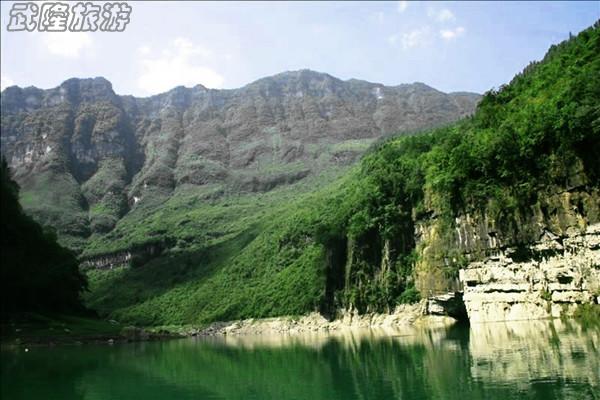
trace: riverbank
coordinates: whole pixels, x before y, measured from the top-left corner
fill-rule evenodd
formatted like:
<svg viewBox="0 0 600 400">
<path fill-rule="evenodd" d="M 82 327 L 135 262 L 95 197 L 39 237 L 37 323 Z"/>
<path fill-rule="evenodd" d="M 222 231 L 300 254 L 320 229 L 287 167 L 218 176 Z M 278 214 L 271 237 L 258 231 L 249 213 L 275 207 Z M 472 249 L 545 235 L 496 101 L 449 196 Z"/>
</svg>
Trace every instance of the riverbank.
<svg viewBox="0 0 600 400">
<path fill-rule="evenodd" d="M 215 322 L 205 326 L 179 325 L 148 327 L 138 327 L 122 324 L 116 321 L 68 316 L 52 316 L 30 315 L 26 320 L 2 324 L 2 347 L 44 346 L 63 345 L 106 344 L 163 340 L 190 337 L 245 336 L 285 336 L 312 333 L 336 333 L 353 330 L 381 329 L 385 331 L 408 327 L 429 328 L 446 327 L 458 322 L 453 317 L 432 314 L 431 302 L 422 301 L 416 304 L 398 306 L 390 313 L 373 313 L 359 314 L 355 311 L 342 311 L 338 319 L 330 320 L 315 312 L 302 316 L 287 316 L 270 318 L 237 320 L 225 322 Z M 581 324 L 584 329 L 600 329 L 600 305 L 590 305 L 581 307 L 573 319 Z"/>
<path fill-rule="evenodd" d="M 267 335 L 282 334 L 289 335 L 316 332 L 324 333 L 356 328 L 392 328 L 411 325 L 442 326 L 456 322 L 453 318 L 442 316 L 426 315 L 426 304 L 422 302 L 411 305 L 400 305 L 391 313 L 369 313 L 360 315 L 356 312 L 345 311 L 336 319 L 330 321 L 317 312 L 302 316 L 288 316 L 259 319 L 250 319 L 211 323 L 207 326 L 182 325 L 177 326 L 136 327 L 123 324 L 113 320 L 109 321 L 84 317 L 59 315 L 47 316 L 35 314 L 29 314 L 17 320 L 2 323 L 1 327 L 2 347 L 42 346 L 95 344 L 111 344 L 129 342 L 161 340 L 196 336 L 245 335 Z"/>
<path fill-rule="evenodd" d="M 3 322 L 0 326 L 2 347 L 40 346 L 98 344 L 110 344 L 139 341 L 164 340 L 164 339 L 182 337 L 179 333 L 164 330 L 148 329 L 121 324 L 117 321 L 78 316 L 58 315 L 44 315 L 31 313 L 12 320 Z"/>
<path fill-rule="evenodd" d="M 206 336 L 229 335 L 260 335 L 285 334 L 289 335 L 314 332 L 333 332 L 345 329 L 384 328 L 394 328 L 413 325 L 440 326 L 450 325 L 456 322 L 454 318 L 438 315 L 426 315 L 425 310 L 426 304 L 422 302 L 417 304 L 397 306 L 392 313 L 373 313 L 359 314 L 355 311 L 344 311 L 339 318 L 330 321 L 317 312 L 303 316 L 293 317 L 283 317 L 259 319 L 251 319 L 214 323 L 203 329 L 190 333 L 194 335 Z"/>
</svg>

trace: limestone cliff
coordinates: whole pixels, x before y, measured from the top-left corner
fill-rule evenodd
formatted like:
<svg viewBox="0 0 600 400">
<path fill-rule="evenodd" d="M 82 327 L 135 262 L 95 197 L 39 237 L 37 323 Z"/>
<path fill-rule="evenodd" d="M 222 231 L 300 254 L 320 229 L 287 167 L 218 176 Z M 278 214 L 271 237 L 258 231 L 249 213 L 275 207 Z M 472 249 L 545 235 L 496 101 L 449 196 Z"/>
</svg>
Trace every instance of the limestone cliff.
<svg viewBox="0 0 600 400">
<path fill-rule="evenodd" d="M 570 315 L 578 304 L 600 302 L 600 224 L 594 224 L 587 227 L 585 232 L 569 231 L 566 236 L 546 236 L 539 241 L 532 243 L 525 248 L 531 252 L 531 258 L 521 259 L 517 255 L 520 249 L 513 247 L 508 247 L 482 261 L 472 262 L 459 272 L 464 292 L 463 298 L 471 322 L 534 319 L 553 317 L 559 317 L 563 314 Z"/>
<path fill-rule="evenodd" d="M 455 219 L 452 231 L 443 233 L 440 223 L 434 219 L 418 224 L 417 235 L 420 260 L 417 264 L 417 285 L 422 292 L 429 295 L 450 290 L 463 291 L 463 298 L 470 322 L 517 320 L 546 318 L 572 314 L 578 304 L 600 303 L 600 246 L 599 195 L 597 190 L 585 186 L 559 191 L 551 195 L 542 195 L 539 201 L 528 210 L 500 221 L 491 217 L 490 212 L 466 213 Z M 444 276 L 443 271 L 448 270 L 458 271 L 458 276 Z"/>
</svg>

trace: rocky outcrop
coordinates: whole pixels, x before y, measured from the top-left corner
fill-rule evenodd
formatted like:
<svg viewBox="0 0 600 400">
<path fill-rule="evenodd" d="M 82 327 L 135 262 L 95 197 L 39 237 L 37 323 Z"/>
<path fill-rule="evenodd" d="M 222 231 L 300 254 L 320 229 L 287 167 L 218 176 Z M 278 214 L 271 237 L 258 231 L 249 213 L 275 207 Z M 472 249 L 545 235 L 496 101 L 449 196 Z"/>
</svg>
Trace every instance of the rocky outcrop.
<svg viewBox="0 0 600 400">
<path fill-rule="evenodd" d="M 330 321 L 318 313 L 312 313 L 298 318 L 288 317 L 283 317 L 259 319 L 250 319 L 226 322 L 220 322 L 214 323 L 202 330 L 193 333 L 206 336 L 223 335 L 249 335 L 298 334 L 316 332 L 335 332 L 347 329 L 391 329 L 416 325 L 425 325 L 429 326 L 453 324 L 455 320 L 445 315 L 427 315 L 427 300 L 411 305 L 407 304 L 398 306 L 390 313 L 369 313 L 361 314 L 354 310 L 341 311 L 339 317 Z"/>
<path fill-rule="evenodd" d="M 107 254 L 100 256 L 92 258 L 87 259 L 81 262 L 80 268 L 84 269 L 112 269 L 116 267 L 125 266 L 130 266 L 132 258 L 132 253 L 129 251 L 125 251 L 112 254 Z"/>
<path fill-rule="evenodd" d="M 535 319 L 553 317 L 559 317 L 563 314 L 571 314 L 579 303 L 597 303 L 600 292 L 600 224 L 594 224 L 587 227 L 584 232 L 570 231 L 566 237 L 546 235 L 539 241 L 530 244 L 522 248 L 508 247 L 482 261 L 473 262 L 460 271 L 460 280 L 464 288 L 464 301 L 471 322 L 478 322 Z"/>
<path fill-rule="evenodd" d="M 495 209 L 492 203 L 485 209 L 464 212 L 445 225 L 434 216 L 415 223 L 416 246 L 419 255 L 416 267 L 416 285 L 421 294 L 433 299 L 449 292 L 461 291 L 470 322 L 503 321 L 546 318 L 572 314 L 579 304 L 600 302 L 600 195 L 596 186 L 578 171 L 570 178 L 566 188 L 551 188 L 538 194 L 536 202 L 529 207 L 511 211 Z M 434 310 L 444 311 L 442 305 L 433 301 Z"/>
<path fill-rule="evenodd" d="M 466 310 L 462 292 L 452 292 L 430 297 L 425 300 L 426 307 L 425 308 L 425 314 L 429 315 L 448 316 L 460 321 L 468 320 L 467 310 Z"/>
<path fill-rule="evenodd" d="M 131 250 L 117 252 L 109 254 L 105 254 L 85 259 L 81 261 L 80 268 L 84 269 L 112 269 L 118 267 L 123 267 L 140 266 L 154 257 L 159 256 L 165 247 L 165 243 L 160 243 L 156 244 L 151 244 Z"/>
</svg>

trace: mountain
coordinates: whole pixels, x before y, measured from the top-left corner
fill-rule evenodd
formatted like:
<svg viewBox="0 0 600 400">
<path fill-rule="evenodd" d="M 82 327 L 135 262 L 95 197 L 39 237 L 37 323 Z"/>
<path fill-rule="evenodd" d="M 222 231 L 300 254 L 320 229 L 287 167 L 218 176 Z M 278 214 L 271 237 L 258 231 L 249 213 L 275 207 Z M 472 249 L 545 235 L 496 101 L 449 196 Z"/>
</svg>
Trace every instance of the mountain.
<svg viewBox="0 0 600 400">
<path fill-rule="evenodd" d="M 52 90 L 8 88 L 2 95 L 2 148 L 23 187 L 21 201 L 37 218 L 59 226 L 61 239 L 79 249 L 91 289 L 84 295 L 86 305 L 117 321 L 146 325 L 197 323 L 285 315 L 301 315 L 315 310 L 332 317 L 340 310 L 387 311 L 426 296 L 427 312 L 437 313 L 452 301 L 465 306 L 461 314 L 474 322 L 567 316 L 600 302 L 600 23 L 549 49 L 543 60 L 532 63 L 509 83 L 480 97 L 463 94 L 444 94 L 419 83 L 390 88 L 354 80 L 345 82 L 309 71 L 287 73 L 257 81 L 241 89 L 220 91 L 181 88 L 146 99 L 115 96 L 106 80 L 72 80 Z M 468 108 L 478 100 L 475 113 Z M 460 290 L 459 295 L 439 295 Z"/>
<path fill-rule="evenodd" d="M 557 46 L 552 46 L 542 61 L 532 63 L 508 84 L 484 94 L 474 115 L 450 125 L 411 136 L 392 137 L 378 144 L 365 155 L 358 166 L 334 183 L 273 214 L 258 236 L 209 276 L 197 276 L 174 289 L 153 293 L 145 289 L 143 301 L 123 306 L 106 296 L 109 288 L 124 292 L 126 283 L 142 277 L 141 273 L 109 279 L 97 285 L 104 291 L 95 302 L 121 317 L 203 321 L 300 314 L 316 310 L 330 316 L 340 310 L 356 310 L 361 313 L 392 310 L 399 304 L 432 297 L 426 304 L 429 313 L 444 313 L 439 304 L 459 298 L 469 319 L 474 322 L 544 318 L 577 315 L 580 306 L 596 306 L 600 301 L 600 101 L 600 22 Z M 155 266 L 152 274 L 161 274 Z"/>
<path fill-rule="evenodd" d="M 396 132 L 410 132 L 446 124 L 472 113 L 480 95 L 468 93 L 445 94 L 420 83 L 390 87 L 358 80 L 341 81 L 329 75 L 308 70 L 300 70 L 267 77 L 236 90 L 211 90 L 199 85 L 192 88 L 178 87 L 168 92 L 147 98 L 116 95 L 107 79 L 69 79 L 55 89 L 9 87 L 2 92 L 1 149 L 22 189 L 21 201 L 26 211 L 42 223 L 57 228 L 61 241 L 76 251 L 89 255 L 125 250 L 157 240 L 186 247 L 186 241 L 196 242 L 193 238 L 178 236 L 175 228 L 162 227 L 159 232 L 146 232 L 137 236 L 136 225 L 149 216 L 165 212 L 162 205 L 183 193 L 200 201 L 247 193 L 263 193 L 333 171 L 345 171 L 375 140 Z M 312 179 L 310 187 L 331 179 Z M 224 232 L 208 233 L 219 236 Z"/>
<path fill-rule="evenodd" d="M 155 208 L 135 206 L 105 238 L 91 243 L 99 248 L 131 249 L 88 261 L 90 265 L 100 267 L 127 262 L 132 268 L 90 269 L 87 304 L 114 319 L 142 324 L 206 323 L 211 321 L 286 315 L 300 315 L 317 310 L 330 317 L 339 310 L 386 311 L 417 299 L 460 289 L 469 320 L 478 321 L 555 317 L 577 313 L 579 305 L 598 303 L 600 292 L 600 47 L 600 24 L 550 49 L 542 61 L 531 64 L 508 84 L 483 96 L 474 115 L 449 125 L 410 136 L 392 136 L 373 144 L 356 166 L 336 174 L 315 173 L 292 185 L 281 185 L 266 192 L 226 193 L 178 187 Z M 439 312 L 438 303 L 429 303 L 428 312 Z M 151 246 L 134 246 L 154 240 Z"/>
</svg>

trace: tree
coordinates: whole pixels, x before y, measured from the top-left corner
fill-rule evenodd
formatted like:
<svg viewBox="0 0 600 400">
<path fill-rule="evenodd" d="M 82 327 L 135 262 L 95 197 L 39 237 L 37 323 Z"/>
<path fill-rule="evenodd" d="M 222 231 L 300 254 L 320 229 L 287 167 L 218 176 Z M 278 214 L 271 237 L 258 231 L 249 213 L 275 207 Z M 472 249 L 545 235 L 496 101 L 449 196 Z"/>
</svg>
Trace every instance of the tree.
<svg viewBox="0 0 600 400">
<path fill-rule="evenodd" d="M 3 320 L 19 312 L 70 312 L 83 309 L 79 294 L 88 287 L 85 277 L 79 270 L 77 258 L 71 251 L 59 245 L 54 230 L 50 228 L 44 228 L 24 213 L 18 201 L 19 186 L 11 177 L 6 161 L 3 157 L 0 166 L 0 193 L 2 222 L 0 226 L 0 294 Z"/>
</svg>

